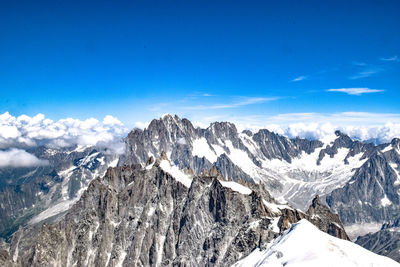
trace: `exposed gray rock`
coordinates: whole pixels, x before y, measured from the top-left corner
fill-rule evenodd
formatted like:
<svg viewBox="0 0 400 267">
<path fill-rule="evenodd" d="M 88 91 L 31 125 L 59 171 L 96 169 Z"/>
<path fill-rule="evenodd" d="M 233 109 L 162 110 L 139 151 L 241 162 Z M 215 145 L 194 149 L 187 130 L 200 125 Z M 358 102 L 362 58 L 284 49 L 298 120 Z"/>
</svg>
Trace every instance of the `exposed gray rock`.
<svg viewBox="0 0 400 267">
<path fill-rule="evenodd" d="M 329 208 L 321 202 L 320 197 L 317 195 L 313 200 L 311 205 L 307 211 L 306 215 L 309 215 L 309 221 L 315 225 L 321 230 L 330 234 L 334 236 L 340 237 L 342 239 L 349 240 L 349 239 L 340 220 L 338 215 L 331 212 Z"/>
<path fill-rule="evenodd" d="M 399 193 L 400 187 L 400 183 L 397 183 L 398 177 L 385 155 L 377 150 L 355 173 L 351 180 L 342 188 L 338 188 L 326 197 L 326 201 L 333 210 L 339 213 L 340 218 L 345 224 L 365 222 L 381 222 L 390 221 L 395 216 L 400 213 L 400 197 Z"/>
<path fill-rule="evenodd" d="M 400 219 L 399 217 L 391 223 L 387 223 L 383 225 L 381 230 L 375 233 L 370 233 L 366 235 L 358 237 L 356 241 L 357 244 L 378 254 L 389 257 L 398 262 L 400 262 Z"/>
<path fill-rule="evenodd" d="M 251 194 L 243 194 L 222 185 L 217 178 L 212 176 L 194 177 L 189 188 L 161 169 L 157 160 L 151 169 L 143 169 L 140 165 L 126 166 L 109 169 L 104 177 L 93 180 L 80 199 L 58 224 L 44 224 L 40 228 L 21 230 L 14 235 L 11 245 L 10 256 L 5 255 L 5 259 L 14 258 L 15 266 L 115 266 L 120 264 L 127 266 L 228 266 L 247 255 L 256 248 L 264 246 L 294 223 L 303 218 L 311 220 L 310 215 L 281 204 L 279 209 L 269 207 L 277 205 L 264 186 L 246 182 L 240 182 L 251 189 Z M 337 217 L 331 216 L 327 210 L 321 208 L 314 206 L 312 214 L 320 216 L 322 222 L 316 226 L 324 228 L 327 214 L 336 221 Z M 273 225 L 278 220 L 276 232 Z M 339 231 L 329 231 L 336 236 Z M 213 169 L 209 172 L 215 173 Z"/>
<path fill-rule="evenodd" d="M 340 217 L 345 224 L 365 222 L 387 222 L 400 212 L 400 180 L 397 176 L 400 172 L 400 140 L 396 138 L 389 144 L 376 145 L 355 140 L 340 132 L 336 132 L 337 138 L 327 145 L 320 141 L 296 138 L 290 139 L 266 130 L 261 130 L 255 133 L 248 131 L 238 133 L 234 124 L 227 122 L 217 122 L 204 129 L 194 127 L 189 120 L 168 115 L 157 120 L 153 120 L 145 130 L 135 129 L 131 131 L 126 139 L 126 153 L 119 158 L 119 166 L 139 164 L 144 167 L 155 164 L 155 158 L 169 158 L 171 162 L 188 174 L 200 175 L 195 180 L 212 183 L 211 177 L 216 177 L 220 180 L 233 180 L 253 188 L 253 181 L 257 181 L 269 190 L 253 189 L 257 192 L 269 191 L 276 197 L 282 196 L 285 189 L 286 200 L 304 210 L 308 207 L 312 196 L 319 194 Z M 96 175 L 101 176 L 115 156 L 91 147 L 82 151 L 69 148 L 64 150 L 52 151 L 45 148 L 37 148 L 29 152 L 39 157 L 50 161 L 50 166 L 26 169 L 0 169 L 0 236 L 8 237 L 21 226 L 43 211 L 61 202 L 63 198 L 70 200 L 76 198 Z M 337 163 L 347 167 L 353 156 L 362 154 L 361 160 L 367 160 L 362 166 L 349 173 L 343 183 L 334 183 L 339 179 L 331 169 L 323 173 L 312 170 L 295 169 L 288 172 L 286 178 L 300 182 L 285 188 L 287 182 L 282 177 L 279 169 L 273 174 L 268 167 L 270 160 L 278 160 L 286 164 L 293 164 L 294 160 L 304 155 L 313 153 L 319 155 L 313 164 L 322 164 L 328 158 L 333 158 L 345 148 L 346 157 Z M 297 210 L 281 212 L 287 217 L 280 219 L 281 230 L 303 216 L 315 217 L 313 223 L 322 225 L 323 230 L 344 237 L 341 223 L 337 229 L 316 219 L 315 211 L 326 212 L 319 204 L 305 214 Z M 206 142 L 204 149 L 216 154 L 215 158 L 197 155 L 193 149 L 194 142 L 199 139 Z M 318 182 L 329 176 L 333 184 L 321 189 Z M 122 190 L 113 188 L 115 196 L 120 197 Z M 176 232 L 169 232 L 166 237 L 176 238 Z M 176 253 L 176 242 L 169 249 Z M 148 247 L 149 251 L 156 251 L 156 245 Z M 302 186 L 314 181 L 317 186 Z M 68 174 L 61 172 L 73 166 Z M 150 255 L 145 260 L 158 258 Z M 54 222 L 50 216 L 46 222 Z M 241 159 L 245 160 L 246 164 L 241 164 Z M 174 214 L 179 219 L 182 214 Z M 21 233 L 14 236 L 27 236 Z M 187 198 L 188 192 L 182 194 Z M 332 216 L 328 221 L 335 220 Z M 99 222 L 99 227 L 105 227 Z M 268 194 L 263 193 L 266 199 Z M 117 251 L 113 255 L 119 255 Z"/>
<path fill-rule="evenodd" d="M 94 147 L 88 147 L 80 150 L 76 147 L 72 147 L 60 149 L 55 149 L 42 147 L 28 149 L 27 151 L 42 159 L 48 160 L 49 165 L 45 166 L 26 168 L 0 168 L 0 237 L 9 238 L 13 232 L 17 230 L 19 226 L 24 225 L 30 220 L 41 212 L 61 201 L 77 198 L 80 190 L 88 185 L 91 180 L 98 176 L 102 176 L 113 160 L 117 160 L 117 156 L 109 153 L 103 149 L 101 150 Z"/>
</svg>

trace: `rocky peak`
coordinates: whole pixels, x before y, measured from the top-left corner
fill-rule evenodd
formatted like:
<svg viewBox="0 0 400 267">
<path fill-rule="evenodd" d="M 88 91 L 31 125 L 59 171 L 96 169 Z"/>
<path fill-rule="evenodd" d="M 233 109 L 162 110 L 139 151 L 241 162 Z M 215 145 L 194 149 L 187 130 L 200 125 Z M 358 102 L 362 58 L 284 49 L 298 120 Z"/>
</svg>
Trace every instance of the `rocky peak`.
<svg viewBox="0 0 400 267">
<path fill-rule="evenodd" d="M 393 147 L 399 150 L 400 152 L 400 138 L 393 138 L 391 142 L 392 147 Z"/>
<path fill-rule="evenodd" d="M 164 160 L 168 160 L 169 161 L 168 157 L 165 151 L 162 151 L 159 159 L 161 160 L 159 161 Z"/>
<path fill-rule="evenodd" d="M 309 217 L 309 221 L 311 222 L 323 231 L 335 236 L 339 237 L 343 239 L 349 240 L 349 239 L 340 220 L 338 215 L 331 212 L 328 206 L 324 205 L 318 195 L 316 195 L 313 200 L 309 208 L 306 213 Z"/>
<path fill-rule="evenodd" d="M 150 157 L 147 161 L 145 166 L 147 166 L 145 167 L 149 166 L 155 162 L 154 158 L 155 157 L 151 156 Z"/>
<path fill-rule="evenodd" d="M 216 177 L 224 179 L 221 174 L 220 174 L 214 164 L 208 171 L 206 168 L 203 168 L 203 169 L 199 174 L 200 177 Z"/>
<path fill-rule="evenodd" d="M 297 137 L 293 139 L 291 139 L 291 140 L 294 145 L 301 151 L 305 151 L 308 155 L 309 154 L 315 151 L 315 149 L 323 146 L 323 144 L 321 141 L 317 140 L 312 140 L 304 139 Z"/>
<path fill-rule="evenodd" d="M 290 163 L 292 158 L 298 155 L 301 151 L 296 150 L 296 148 L 291 141 L 287 138 L 265 129 L 260 129 L 257 133 L 253 135 L 253 140 L 257 143 L 266 159 L 271 159 L 275 158 L 279 159 L 283 159 Z"/>
<path fill-rule="evenodd" d="M 210 132 L 209 134 L 211 137 L 211 133 L 214 138 L 219 138 L 223 140 L 231 140 L 231 141 L 237 138 L 238 133 L 236 127 L 233 123 L 227 122 L 214 122 L 210 124 L 210 126 L 206 129 Z"/>
<path fill-rule="evenodd" d="M 309 208 L 315 209 L 321 207 L 323 208 L 324 206 L 322 203 L 319 195 L 316 195 L 313 199 L 311 204 Z"/>
<path fill-rule="evenodd" d="M 215 177 L 219 176 L 220 175 L 215 166 L 216 165 L 213 165 L 210 170 L 209 173 L 210 176 Z"/>
<path fill-rule="evenodd" d="M 243 130 L 242 133 L 247 135 L 249 137 L 253 136 L 253 135 L 252 131 L 248 130 Z"/>
<path fill-rule="evenodd" d="M 366 148 L 363 144 L 357 141 L 354 141 L 347 135 L 338 130 L 334 132 L 337 137 L 331 144 L 327 144 L 325 148 L 320 151 L 317 163 L 319 165 L 325 156 L 329 156 L 331 158 L 335 157 L 335 156 L 340 148 L 346 148 L 350 150 L 349 154 L 348 156 L 353 156 L 361 152 L 365 152 Z M 344 164 L 348 164 L 348 157 L 345 157 Z"/>
</svg>

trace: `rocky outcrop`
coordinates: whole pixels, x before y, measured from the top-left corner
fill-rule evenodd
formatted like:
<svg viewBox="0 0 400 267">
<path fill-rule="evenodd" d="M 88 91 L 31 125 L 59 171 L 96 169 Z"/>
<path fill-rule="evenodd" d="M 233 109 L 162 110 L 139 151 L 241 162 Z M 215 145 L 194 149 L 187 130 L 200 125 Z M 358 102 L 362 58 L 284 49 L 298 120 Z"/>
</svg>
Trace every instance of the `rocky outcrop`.
<svg viewBox="0 0 400 267">
<path fill-rule="evenodd" d="M 246 182 L 237 183 L 220 181 L 214 176 L 183 177 L 192 180 L 189 187 L 163 169 L 168 160 L 159 160 L 143 169 L 140 165 L 127 165 L 109 169 L 104 177 L 93 180 L 80 199 L 58 224 L 45 224 L 39 229 L 26 229 L 13 237 L 9 258 L 13 258 L 16 266 L 167 266 L 173 265 L 186 266 L 228 266 L 242 258 L 258 247 L 262 248 L 294 223 L 303 218 L 311 219 L 312 215 L 318 215 L 323 220 L 328 220 L 325 216 L 331 216 L 328 211 L 315 205 L 311 216 L 288 206 L 276 203 L 264 186 Z M 331 231 L 330 234 L 342 237 L 338 231 Z M 216 174 L 215 169 L 210 169 L 209 174 Z"/>
<path fill-rule="evenodd" d="M 349 182 L 342 188 L 336 189 L 326 197 L 326 201 L 331 208 L 338 213 L 341 219 L 345 224 L 367 222 L 382 222 L 389 221 L 400 212 L 400 194 L 399 196 L 400 184 L 398 174 L 395 172 L 397 171 L 383 153 L 376 151 L 355 173 Z"/>
<path fill-rule="evenodd" d="M 329 208 L 321 202 L 320 197 L 317 195 L 313 200 L 311 205 L 306 213 L 309 217 L 308 220 L 315 225 L 321 230 L 329 234 L 346 240 L 350 240 L 346 233 L 338 215 L 331 212 Z"/>
<path fill-rule="evenodd" d="M 370 233 L 363 236 L 358 237 L 355 243 L 359 245 L 380 255 L 386 256 L 400 263 L 400 217 L 395 218 L 392 222 L 383 224 L 381 230 L 375 233 Z"/>
</svg>

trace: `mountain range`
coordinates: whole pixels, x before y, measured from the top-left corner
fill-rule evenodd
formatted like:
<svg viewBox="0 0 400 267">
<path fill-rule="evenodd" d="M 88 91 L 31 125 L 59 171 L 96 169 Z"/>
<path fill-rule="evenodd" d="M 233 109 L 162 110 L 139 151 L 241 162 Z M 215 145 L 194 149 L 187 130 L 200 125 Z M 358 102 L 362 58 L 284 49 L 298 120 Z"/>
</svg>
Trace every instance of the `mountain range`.
<svg viewBox="0 0 400 267">
<path fill-rule="evenodd" d="M 69 265 L 87 266 L 150 265 L 209 265 L 228 266 L 253 254 L 255 250 L 266 252 L 283 240 L 296 239 L 290 236 L 304 228 L 314 233 L 307 220 L 323 231 L 337 238 L 357 240 L 356 243 L 377 253 L 399 260 L 399 246 L 398 224 L 394 221 L 400 210 L 400 140 L 396 138 L 387 144 L 374 144 L 352 139 L 344 133 L 337 131 L 324 140 L 291 139 L 263 129 L 254 133 L 248 130 L 239 133 L 234 124 L 227 122 L 215 122 L 205 129 L 194 127 L 190 121 L 176 116 L 167 115 L 151 122 L 146 129 L 133 129 L 125 139 L 125 153 L 117 155 L 96 147 L 74 147 L 58 149 L 43 147 L 31 148 L 28 152 L 49 161 L 49 165 L 32 168 L 0 168 L 0 204 L 1 236 L 9 242 L 3 243 L 3 264 L 22 266 Z M 299 227 L 292 226 L 300 221 Z"/>
</svg>

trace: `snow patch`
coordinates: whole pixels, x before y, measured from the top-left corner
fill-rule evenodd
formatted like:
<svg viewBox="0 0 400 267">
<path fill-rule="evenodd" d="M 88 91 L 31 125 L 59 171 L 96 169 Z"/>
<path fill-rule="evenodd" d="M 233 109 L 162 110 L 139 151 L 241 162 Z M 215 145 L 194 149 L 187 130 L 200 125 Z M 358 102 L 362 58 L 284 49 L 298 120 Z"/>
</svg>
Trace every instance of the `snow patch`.
<svg viewBox="0 0 400 267">
<path fill-rule="evenodd" d="M 127 254 L 127 252 L 126 251 L 122 251 L 119 256 L 117 264 L 114 266 L 118 267 L 122 267 L 123 265 L 123 263 Z"/>
<path fill-rule="evenodd" d="M 384 198 L 381 199 L 381 206 L 385 207 L 392 204 L 392 202 L 388 199 L 386 195 L 385 194 Z"/>
<path fill-rule="evenodd" d="M 147 212 L 148 217 L 151 217 L 155 212 L 155 208 L 154 207 L 150 207 L 148 213 Z"/>
<path fill-rule="evenodd" d="M 186 145 L 187 143 L 185 139 L 185 138 L 182 137 L 178 139 L 177 142 L 177 143 L 182 145 Z"/>
<path fill-rule="evenodd" d="M 387 152 L 393 149 L 392 145 L 390 144 L 388 144 L 385 148 L 380 151 L 383 153 Z"/>
<path fill-rule="evenodd" d="M 280 217 L 277 217 L 273 218 L 271 225 L 269 226 L 269 230 L 270 228 L 273 232 L 277 233 L 281 232 L 280 231 L 278 224 L 278 223 L 280 219 Z"/>
<path fill-rule="evenodd" d="M 68 210 L 78 199 L 79 198 L 75 198 L 71 200 L 65 200 L 47 209 L 36 216 L 29 221 L 29 224 L 34 224 L 51 217 L 61 213 Z"/>
<path fill-rule="evenodd" d="M 234 191 L 238 192 L 242 194 L 248 195 L 252 193 L 252 190 L 247 187 L 235 182 L 231 181 L 219 181 L 223 187 L 226 187 L 232 189 Z"/>
<path fill-rule="evenodd" d="M 173 165 L 167 160 L 162 160 L 160 163 L 160 167 L 166 172 L 170 174 L 174 179 L 181 183 L 188 188 L 191 186 L 192 178 L 192 177 L 186 174 L 180 170 L 177 166 Z"/>
<path fill-rule="evenodd" d="M 153 167 L 154 163 L 155 162 L 152 163 L 144 168 L 147 170 L 149 170 Z"/>
<path fill-rule="evenodd" d="M 227 140 L 225 143 L 230 152 L 228 155 L 229 159 L 236 165 L 242 169 L 245 173 L 252 177 L 259 177 L 257 170 L 258 169 L 260 169 L 255 165 L 246 152 L 239 149 L 235 148 L 230 140 Z"/>
<path fill-rule="evenodd" d="M 117 158 L 110 162 L 108 167 L 116 167 L 118 163 L 119 159 L 118 156 Z"/>
<path fill-rule="evenodd" d="M 397 177 L 397 179 L 394 183 L 394 185 L 396 185 L 400 184 L 400 172 L 398 170 L 398 165 L 394 163 L 389 163 L 390 167 L 392 168 L 395 173 Z"/>
<path fill-rule="evenodd" d="M 363 153 L 356 154 L 355 156 L 347 158 L 348 164 L 345 164 L 344 161 L 350 150 L 346 148 L 338 148 L 338 153 L 332 158 L 328 155 L 324 156 L 319 165 L 317 163 L 322 147 L 316 149 L 313 153 L 308 154 L 304 151 L 297 157 L 292 159 L 291 163 L 278 159 L 262 160 L 262 168 L 258 172 L 260 179 L 264 181 L 277 180 L 284 186 L 281 191 L 270 191 L 274 197 L 283 196 L 286 201 L 288 201 L 297 208 L 306 209 L 309 204 L 310 197 L 317 194 L 322 195 L 328 194 L 336 188 L 342 187 L 350 180 L 354 173 L 356 168 L 359 168 L 367 159 L 361 160 Z"/>
<path fill-rule="evenodd" d="M 267 206 L 268 209 L 274 213 L 279 214 L 281 213 L 281 210 L 286 209 L 294 210 L 290 207 L 291 206 L 285 205 L 277 204 L 269 202 L 268 202 L 263 199 L 263 201 L 262 199 L 264 205 Z"/>
<path fill-rule="evenodd" d="M 211 149 L 207 141 L 203 136 L 202 138 L 196 139 L 193 142 L 193 148 L 192 152 L 193 156 L 197 156 L 201 158 L 204 157 L 209 161 L 212 163 L 216 162 L 218 155 L 213 151 Z"/>
</svg>

